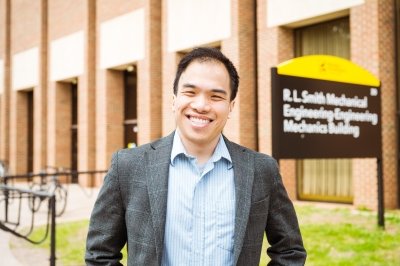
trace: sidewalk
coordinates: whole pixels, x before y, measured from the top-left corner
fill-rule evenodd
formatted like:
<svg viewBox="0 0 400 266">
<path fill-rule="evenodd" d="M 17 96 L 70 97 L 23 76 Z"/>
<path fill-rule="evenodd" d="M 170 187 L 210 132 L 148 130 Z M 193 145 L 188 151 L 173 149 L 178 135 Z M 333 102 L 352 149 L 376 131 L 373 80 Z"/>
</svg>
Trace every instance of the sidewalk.
<svg viewBox="0 0 400 266">
<path fill-rule="evenodd" d="M 82 188 L 76 184 L 68 185 L 68 200 L 65 213 L 60 217 L 56 217 L 56 223 L 78 220 L 89 219 L 90 215 L 92 209 L 98 193 L 98 188 L 91 189 L 87 188 Z M 11 233 L 6 232 L 0 229 L 0 248 L 1 260 L 0 265 L 15 266 L 26 266 L 15 257 L 10 248 Z M 22 228 L 30 225 L 31 220 L 30 211 L 28 207 L 27 201 L 22 201 L 21 210 L 21 225 L 17 228 Z M 47 215 L 44 207 L 42 206 L 35 216 L 35 226 L 46 223 Z M 16 221 L 18 208 L 18 204 L 15 203 L 10 205 L 9 210 L 9 219 L 12 221 Z M 4 203 L 0 207 L 0 216 L 3 221 L 4 218 Z M 46 261 L 44 265 L 49 265 Z"/>
</svg>

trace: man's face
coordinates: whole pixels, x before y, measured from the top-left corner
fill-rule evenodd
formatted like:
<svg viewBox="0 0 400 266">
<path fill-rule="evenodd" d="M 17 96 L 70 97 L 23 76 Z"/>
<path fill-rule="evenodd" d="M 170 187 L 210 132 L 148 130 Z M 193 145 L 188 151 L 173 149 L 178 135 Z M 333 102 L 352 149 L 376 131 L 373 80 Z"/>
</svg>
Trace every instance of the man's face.
<svg viewBox="0 0 400 266">
<path fill-rule="evenodd" d="M 230 78 L 226 69 L 222 63 L 211 61 L 199 62 L 193 61 L 182 74 L 179 80 L 177 94 L 174 98 L 173 107 L 177 127 L 180 132 L 180 136 L 184 144 L 206 145 L 215 144 L 227 121 L 229 114 L 232 110 L 235 101 L 230 101 L 231 92 L 230 89 Z"/>
</svg>

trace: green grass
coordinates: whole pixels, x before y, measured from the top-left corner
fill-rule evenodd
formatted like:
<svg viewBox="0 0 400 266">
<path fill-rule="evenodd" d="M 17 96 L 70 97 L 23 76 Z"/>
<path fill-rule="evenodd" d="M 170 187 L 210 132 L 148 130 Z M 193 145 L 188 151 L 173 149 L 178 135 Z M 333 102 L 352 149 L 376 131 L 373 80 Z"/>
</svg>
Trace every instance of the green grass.
<svg viewBox="0 0 400 266">
<path fill-rule="evenodd" d="M 377 214 L 370 211 L 362 211 L 345 208 L 326 209 L 317 207 L 310 205 L 296 207 L 304 243 L 308 253 L 306 265 L 344 265 L 348 266 L 357 265 L 375 265 L 396 266 L 400 265 L 400 211 L 391 211 L 386 213 L 385 222 L 386 222 L 385 231 L 377 226 Z M 268 260 L 267 256 L 263 254 L 260 265 L 266 265 Z M 267 243 L 264 239 L 264 246 L 263 251 L 267 247 Z"/>
<path fill-rule="evenodd" d="M 56 257 L 58 262 L 61 262 L 61 265 L 67 266 L 71 265 L 75 266 L 80 265 L 85 265 L 84 261 L 85 245 L 86 237 L 88 229 L 88 221 L 87 220 L 83 221 L 78 221 L 74 222 L 64 223 L 57 224 L 56 231 Z M 30 239 L 38 241 L 42 239 L 45 233 L 46 228 L 42 226 L 36 229 L 30 236 Z M 50 235 L 44 242 L 38 245 L 32 245 L 29 243 L 25 243 L 31 248 L 43 249 L 49 253 L 50 247 Z M 122 253 L 124 258 L 121 262 L 126 266 L 126 248 L 124 248 Z M 11 243 L 11 248 L 15 248 L 15 244 Z"/>
<path fill-rule="evenodd" d="M 57 260 L 61 262 L 64 265 L 79 265 L 78 262 L 82 264 L 83 259 L 85 247 L 85 240 L 88 228 L 88 221 L 79 221 L 75 222 L 57 224 L 56 229 L 56 254 Z M 45 232 L 45 227 L 41 226 L 33 232 L 30 238 L 34 240 L 41 240 Z M 42 244 L 38 245 L 31 245 L 32 248 L 44 249 L 49 252 L 50 242 L 50 235 Z"/>
<path fill-rule="evenodd" d="M 317 207 L 313 204 L 301 204 L 296 206 L 305 247 L 308 253 L 307 265 L 375 265 L 396 266 L 400 265 L 400 210 L 386 212 L 385 221 L 386 225 L 385 230 L 378 228 L 376 213 L 364 210 L 356 210 L 344 207 L 330 208 Z M 75 222 L 57 225 L 57 257 L 62 265 L 84 265 L 83 261 L 85 246 L 85 241 L 88 225 L 87 221 Z M 39 248 L 49 252 L 49 239 L 40 245 L 23 244 L 30 248 Z M 260 265 L 266 265 L 269 260 L 265 253 L 268 243 L 264 240 L 263 250 Z M 36 229 L 32 237 L 37 240 L 44 234 L 44 227 Z M 123 252 L 125 261 L 121 262 L 126 266 L 126 249 Z M 13 249 L 15 244 L 11 243 Z"/>
</svg>

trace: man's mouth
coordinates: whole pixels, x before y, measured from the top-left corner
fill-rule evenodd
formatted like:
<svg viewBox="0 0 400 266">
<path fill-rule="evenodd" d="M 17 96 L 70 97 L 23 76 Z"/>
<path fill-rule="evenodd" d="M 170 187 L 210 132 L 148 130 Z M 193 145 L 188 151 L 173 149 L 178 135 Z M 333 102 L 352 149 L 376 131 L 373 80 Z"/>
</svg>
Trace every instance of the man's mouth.
<svg viewBox="0 0 400 266">
<path fill-rule="evenodd" d="M 212 122 L 212 120 L 207 118 L 203 118 L 187 115 L 189 116 L 187 116 L 192 123 L 193 124 L 197 126 L 204 126 Z"/>
</svg>

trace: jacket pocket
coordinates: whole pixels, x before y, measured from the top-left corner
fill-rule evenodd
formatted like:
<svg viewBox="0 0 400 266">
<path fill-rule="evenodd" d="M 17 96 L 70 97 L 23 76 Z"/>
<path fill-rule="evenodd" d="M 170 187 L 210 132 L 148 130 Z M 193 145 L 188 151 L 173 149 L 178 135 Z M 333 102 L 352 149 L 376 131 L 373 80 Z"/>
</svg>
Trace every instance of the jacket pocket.
<svg viewBox="0 0 400 266">
<path fill-rule="evenodd" d="M 269 196 L 264 199 L 253 203 L 251 205 L 249 217 L 244 242 L 244 246 L 255 246 L 262 245 L 263 238 L 265 233 L 265 228 L 267 225 L 267 220 L 269 208 Z"/>
<path fill-rule="evenodd" d="M 255 215 L 263 215 L 268 213 L 269 200 L 269 196 L 268 196 L 262 200 L 255 202 L 254 201 L 251 205 L 250 213 L 250 216 Z"/>
</svg>

